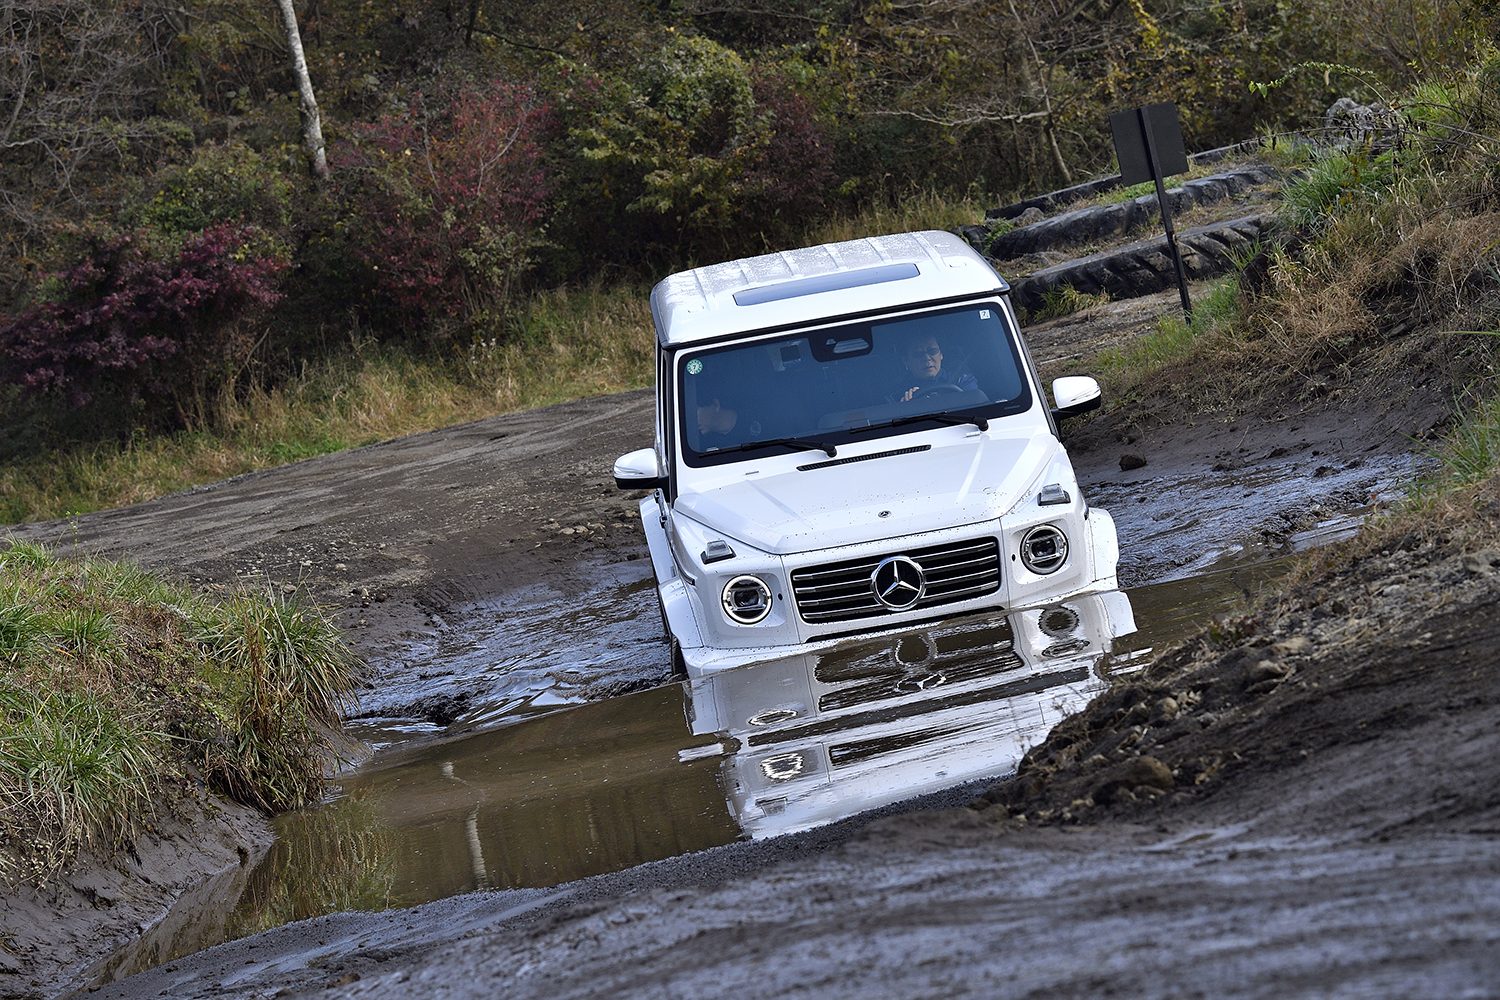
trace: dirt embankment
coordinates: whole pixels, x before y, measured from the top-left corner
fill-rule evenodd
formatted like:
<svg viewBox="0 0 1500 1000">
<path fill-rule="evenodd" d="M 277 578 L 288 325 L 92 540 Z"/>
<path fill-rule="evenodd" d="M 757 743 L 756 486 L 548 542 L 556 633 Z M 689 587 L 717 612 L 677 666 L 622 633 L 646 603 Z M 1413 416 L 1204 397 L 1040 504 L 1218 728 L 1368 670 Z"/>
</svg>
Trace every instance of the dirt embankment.
<svg viewBox="0 0 1500 1000">
<path fill-rule="evenodd" d="M 273 842 L 271 826 L 258 811 L 229 801 L 192 795 L 161 810 L 118 851 L 109 855 L 85 854 L 68 873 L 42 888 L 8 888 L 0 893 L 0 994 L 9 997 L 52 997 L 114 975 L 116 970 L 145 968 L 178 953 L 177 940 L 189 922 L 225 922 L 256 863 Z"/>
<path fill-rule="evenodd" d="M 1500 797 L 1495 784 L 1500 749 L 1500 481 L 1490 481 L 1436 523 L 1412 522 L 1405 532 L 1384 528 L 1354 542 L 1352 558 L 1328 555 L 1335 568 L 1294 583 L 1257 613 L 1226 622 L 1162 657 L 1060 725 L 1024 758 L 1015 777 L 993 788 L 973 804 L 987 820 L 1022 826 L 1028 823 L 1149 822 L 1166 810 L 1222 799 L 1256 811 L 1262 823 L 1284 810 L 1291 789 L 1315 776 L 1340 790 L 1320 805 L 1321 817 L 1282 816 L 1283 821 L 1332 834 L 1380 837 L 1433 831 L 1490 836 L 1500 832 Z"/>
</svg>

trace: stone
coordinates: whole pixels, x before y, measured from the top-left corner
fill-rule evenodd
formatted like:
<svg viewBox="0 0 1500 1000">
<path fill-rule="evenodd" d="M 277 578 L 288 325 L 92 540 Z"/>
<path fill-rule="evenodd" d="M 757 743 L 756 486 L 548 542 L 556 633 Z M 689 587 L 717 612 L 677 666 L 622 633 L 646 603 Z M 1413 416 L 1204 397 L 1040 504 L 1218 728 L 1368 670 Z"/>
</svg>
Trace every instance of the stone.
<svg viewBox="0 0 1500 1000">
<path fill-rule="evenodd" d="M 1018 216 L 1014 220 L 1014 225 L 1018 228 L 1033 225 L 1039 222 L 1044 221 L 1047 217 L 1043 211 L 1036 207 L 1032 206 L 1027 208 Z"/>
<path fill-rule="evenodd" d="M 1246 683 L 1252 685 L 1271 680 L 1279 680 L 1287 676 L 1289 669 L 1286 665 L 1271 659 L 1263 659 L 1248 669 L 1246 673 Z"/>
<path fill-rule="evenodd" d="M 1146 754 L 1132 759 L 1123 765 L 1123 772 L 1120 780 L 1129 783 L 1131 787 L 1146 786 L 1163 790 L 1170 790 L 1175 786 L 1175 780 L 1170 768 L 1157 758 Z"/>
<path fill-rule="evenodd" d="M 1486 550 L 1481 552 L 1465 554 L 1462 558 L 1462 564 L 1465 571 L 1474 574 L 1483 574 L 1491 572 L 1496 565 L 1500 565 L 1500 553 L 1495 550 Z"/>
<path fill-rule="evenodd" d="M 1147 460 L 1143 455 L 1127 453 L 1121 456 L 1119 462 L 1120 469 L 1123 471 L 1129 471 L 1141 468 L 1147 465 Z"/>
<path fill-rule="evenodd" d="M 1304 655 L 1310 653 L 1313 647 L 1311 641 L 1303 636 L 1294 636 L 1272 644 L 1269 649 L 1275 656 Z"/>
<path fill-rule="evenodd" d="M 1178 702 L 1168 695 L 1157 702 L 1152 711 L 1150 721 L 1154 724 L 1169 722 L 1176 718 L 1179 710 Z"/>
<path fill-rule="evenodd" d="M 1148 755 L 1142 755 L 1128 760 L 1105 772 L 1101 777 L 1101 781 L 1089 797 L 1099 804 L 1136 801 L 1136 796 L 1133 789 L 1146 787 L 1167 791 L 1175 787 L 1175 779 L 1170 768 L 1158 759 Z"/>
</svg>

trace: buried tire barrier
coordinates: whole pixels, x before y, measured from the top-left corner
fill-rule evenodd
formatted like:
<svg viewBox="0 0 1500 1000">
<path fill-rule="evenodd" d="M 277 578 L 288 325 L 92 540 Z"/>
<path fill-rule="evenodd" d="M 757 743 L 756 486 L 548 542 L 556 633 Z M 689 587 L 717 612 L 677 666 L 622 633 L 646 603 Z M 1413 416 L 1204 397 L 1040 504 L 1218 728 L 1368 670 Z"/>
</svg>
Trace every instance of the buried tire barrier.
<svg viewBox="0 0 1500 1000">
<path fill-rule="evenodd" d="M 1122 202 L 1080 209 L 1007 231 L 993 238 L 981 251 L 991 258 L 1003 260 L 1040 252 L 1056 247 L 1106 239 L 1157 223 L 1161 215 L 1155 192 Z M 1214 204 L 1249 192 L 1280 179 L 1276 171 L 1265 167 L 1248 167 L 1186 182 L 1165 192 L 1171 213 L 1176 216 L 1198 205 Z M 975 233 L 963 233 L 972 243 Z"/>
<path fill-rule="evenodd" d="M 1091 198 L 1120 186 L 1120 174 L 1114 174 L 1029 198 L 998 208 L 988 210 L 985 214 L 986 220 L 1004 219 L 1014 220 L 1031 207 L 1043 212 L 1051 212 L 1071 202 L 1085 198 Z M 1190 155 L 1188 160 L 1195 165 L 1205 165 L 1257 150 L 1261 145 L 1261 139 L 1252 139 Z"/>
<path fill-rule="evenodd" d="M 1013 299 L 1031 313 L 1043 307 L 1048 294 L 1066 284 L 1083 294 L 1094 295 L 1104 291 L 1116 298 L 1131 298 L 1154 293 L 1176 286 L 1175 272 L 1165 236 L 1160 236 L 1045 268 L 1012 282 Z M 1179 232 L 1176 236 L 1187 276 L 1191 279 L 1207 278 L 1233 270 L 1256 242 L 1264 238 L 1275 224 L 1275 213 L 1265 212 Z"/>
</svg>

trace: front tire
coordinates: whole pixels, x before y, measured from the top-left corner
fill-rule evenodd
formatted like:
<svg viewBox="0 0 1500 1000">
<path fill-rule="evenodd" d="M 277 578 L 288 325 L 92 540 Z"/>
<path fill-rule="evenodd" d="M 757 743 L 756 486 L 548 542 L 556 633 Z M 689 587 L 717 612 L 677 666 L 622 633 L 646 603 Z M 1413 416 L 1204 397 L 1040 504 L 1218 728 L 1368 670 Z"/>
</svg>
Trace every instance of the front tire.
<svg viewBox="0 0 1500 1000">
<path fill-rule="evenodd" d="M 659 589 L 657 588 L 658 606 L 663 628 L 664 637 L 670 648 L 670 660 L 673 677 L 683 678 L 688 676 L 680 642 L 672 632 L 665 608 Z"/>
</svg>

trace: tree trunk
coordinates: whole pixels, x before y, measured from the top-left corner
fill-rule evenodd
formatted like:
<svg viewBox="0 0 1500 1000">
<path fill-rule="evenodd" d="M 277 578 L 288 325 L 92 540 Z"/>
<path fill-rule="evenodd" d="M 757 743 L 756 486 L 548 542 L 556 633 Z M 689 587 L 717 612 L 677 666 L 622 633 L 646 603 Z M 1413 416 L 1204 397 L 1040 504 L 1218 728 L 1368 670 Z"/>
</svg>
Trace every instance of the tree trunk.
<svg viewBox="0 0 1500 1000">
<path fill-rule="evenodd" d="M 292 63 L 292 68 L 298 84 L 304 128 L 304 137 L 310 159 L 311 169 L 315 176 L 322 177 L 327 173 L 325 148 L 319 113 L 306 63 L 295 11 L 292 0 L 276 0 L 281 12 Z"/>
</svg>

